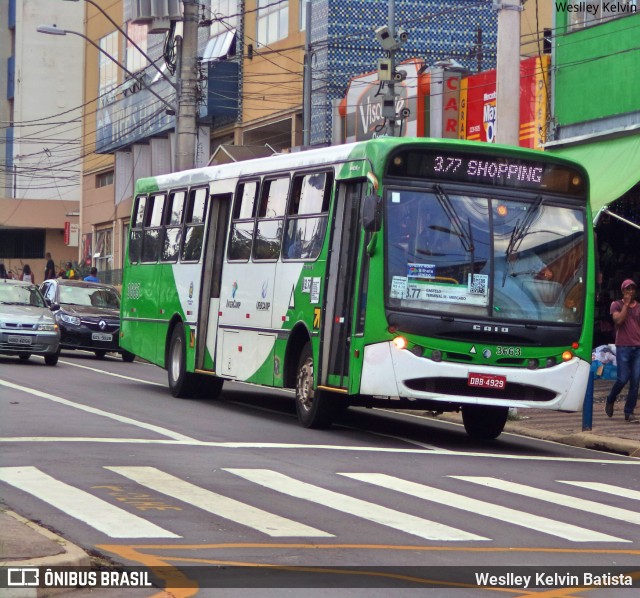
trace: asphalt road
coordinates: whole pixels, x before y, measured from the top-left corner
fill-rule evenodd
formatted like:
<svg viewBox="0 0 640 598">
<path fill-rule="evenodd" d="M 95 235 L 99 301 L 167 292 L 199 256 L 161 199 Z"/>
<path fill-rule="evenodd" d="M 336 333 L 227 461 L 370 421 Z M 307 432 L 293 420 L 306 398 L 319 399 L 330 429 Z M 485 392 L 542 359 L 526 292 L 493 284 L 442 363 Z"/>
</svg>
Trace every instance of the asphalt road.
<svg viewBox="0 0 640 598">
<path fill-rule="evenodd" d="M 226 594 L 211 590 L 210 596 L 233 595 L 238 584 L 248 584 L 245 565 L 278 565 L 257 583 L 277 588 L 289 583 L 311 587 L 335 579 L 348 586 L 428 587 L 434 579 L 444 588 L 468 574 L 492 567 L 560 567 L 564 572 L 596 567 L 637 566 L 640 549 L 640 463 L 636 460 L 505 434 L 492 444 L 472 443 L 459 425 L 403 414 L 360 409 L 347 411 L 331 430 L 306 430 L 297 424 L 291 394 L 237 384 L 226 384 L 221 400 L 211 401 L 174 399 L 167 390 L 165 371 L 143 363 L 126 364 L 114 356 L 98 361 L 90 354 L 64 352 L 57 367 L 47 367 L 35 356 L 28 363 L 0 356 L 0 441 L 0 485 L 3 504 L 26 517 L 41 522 L 92 553 L 123 563 L 185 569 L 201 586 L 229 584 Z M 265 575 L 265 569 L 252 568 L 252 579 Z M 293 574 L 284 567 L 314 567 Z M 354 590 L 348 595 L 371 595 L 371 590 Z M 607 590 L 594 589 L 591 596 L 608 596 Z"/>
</svg>

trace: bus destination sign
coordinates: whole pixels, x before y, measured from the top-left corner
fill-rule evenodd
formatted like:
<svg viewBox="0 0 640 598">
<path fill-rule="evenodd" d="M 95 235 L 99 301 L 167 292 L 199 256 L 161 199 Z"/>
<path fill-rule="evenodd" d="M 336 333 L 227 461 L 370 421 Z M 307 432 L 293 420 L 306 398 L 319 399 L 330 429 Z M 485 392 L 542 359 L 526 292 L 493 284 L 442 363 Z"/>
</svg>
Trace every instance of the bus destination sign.
<svg viewBox="0 0 640 598">
<path fill-rule="evenodd" d="M 550 162 L 506 156 L 498 156 L 492 153 L 470 153 L 466 152 L 404 149 L 394 155 L 389 164 L 388 175 L 395 177 L 441 180 L 504 187 L 512 187 L 583 196 L 585 187 L 584 177 L 575 169 Z"/>
</svg>

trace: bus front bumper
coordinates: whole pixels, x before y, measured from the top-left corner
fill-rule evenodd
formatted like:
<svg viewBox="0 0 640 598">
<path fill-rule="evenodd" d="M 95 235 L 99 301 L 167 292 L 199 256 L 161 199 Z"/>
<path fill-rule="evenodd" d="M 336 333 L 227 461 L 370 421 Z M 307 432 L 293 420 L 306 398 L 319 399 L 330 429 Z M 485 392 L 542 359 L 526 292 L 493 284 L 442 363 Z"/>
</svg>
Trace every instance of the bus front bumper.
<svg viewBox="0 0 640 598">
<path fill-rule="evenodd" d="M 551 367 L 532 370 L 524 368 L 491 366 L 445 362 L 436 362 L 428 358 L 417 356 L 410 351 L 397 349 L 389 342 L 385 342 L 365 347 L 360 393 L 364 395 L 396 397 L 413 400 L 426 400 L 450 404 L 448 408 L 465 404 L 476 404 L 502 406 L 513 408 L 540 408 L 567 411 L 577 411 L 582 408 L 588 381 L 590 364 L 576 357 Z M 468 383 L 470 373 L 506 377 L 503 389 L 473 387 Z"/>
</svg>

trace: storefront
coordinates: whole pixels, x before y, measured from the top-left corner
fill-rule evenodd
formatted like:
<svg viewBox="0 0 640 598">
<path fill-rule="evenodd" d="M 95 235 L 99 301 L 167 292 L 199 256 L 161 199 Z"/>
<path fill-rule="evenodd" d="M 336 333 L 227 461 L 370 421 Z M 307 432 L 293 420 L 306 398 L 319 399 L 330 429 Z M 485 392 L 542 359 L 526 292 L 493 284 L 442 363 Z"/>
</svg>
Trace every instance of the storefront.
<svg viewBox="0 0 640 598">
<path fill-rule="evenodd" d="M 600 269 L 598 277 L 594 336 L 593 347 L 613 343 L 615 339 L 614 327 L 609 312 L 611 302 L 621 297 L 620 284 L 626 278 L 631 278 L 640 283 L 640 135 L 636 134 L 614 138 L 598 140 L 560 147 L 548 147 L 549 151 L 580 162 L 586 167 L 589 173 L 591 189 L 591 205 L 593 210 Z"/>
</svg>

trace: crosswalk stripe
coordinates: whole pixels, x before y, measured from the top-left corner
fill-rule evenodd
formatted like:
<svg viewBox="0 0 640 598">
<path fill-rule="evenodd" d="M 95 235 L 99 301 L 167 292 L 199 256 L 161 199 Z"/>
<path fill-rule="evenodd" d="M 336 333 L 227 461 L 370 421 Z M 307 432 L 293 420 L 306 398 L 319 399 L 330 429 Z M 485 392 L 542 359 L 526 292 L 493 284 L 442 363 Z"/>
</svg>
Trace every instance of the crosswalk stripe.
<svg viewBox="0 0 640 598">
<path fill-rule="evenodd" d="M 182 536 L 170 532 L 86 492 L 75 487 L 59 481 L 34 467 L 0 467 L 0 480 L 28 493 L 113 538 L 178 538 Z"/>
<path fill-rule="evenodd" d="M 570 481 L 558 480 L 559 483 L 568 484 L 614 495 L 623 498 L 627 498 L 635 500 L 640 500 L 640 491 L 632 490 L 627 488 L 596 482 L 588 482 Z"/>
<path fill-rule="evenodd" d="M 629 542 L 622 539 L 558 521 L 510 508 L 497 505 L 433 487 L 405 480 L 385 474 L 367 473 L 339 473 L 344 476 L 376 485 L 423 499 L 509 523 L 577 542 Z"/>
<path fill-rule="evenodd" d="M 614 518 L 618 520 L 640 525 L 640 512 L 628 510 L 580 498 L 516 483 L 489 477 L 463 476 L 450 476 L 454 478 L 536 499 L 554 503 L 554 505 L 565 506 L 570 508 L 587 512 L 591 514 L 595 513 L 601 516 Z"/>
<path fill-rule="evenodd" d="M 273 537 L 334 537 L 333 535 L 317 529 L 268 512 L 228 497 L 221 495 L 185 481 L 152 467 L 120 467 L 114 466 L 107 469 L 163 494 L 167 495 L 224 518 L 257 530 Z"/>
<path fill-rule="evenodd" d="M 398 511 L 294 479 L 281 473 L 264 469 L 245 469 L 225 468 L 226 471 L 260 485 L 291 496 L 319 504 L 332 509 L 349 514 L 429 540 L 448 541 L 466 541 L 489 540 L 487 538 L 470 533 L 435 522 Z"/>
</svg>

